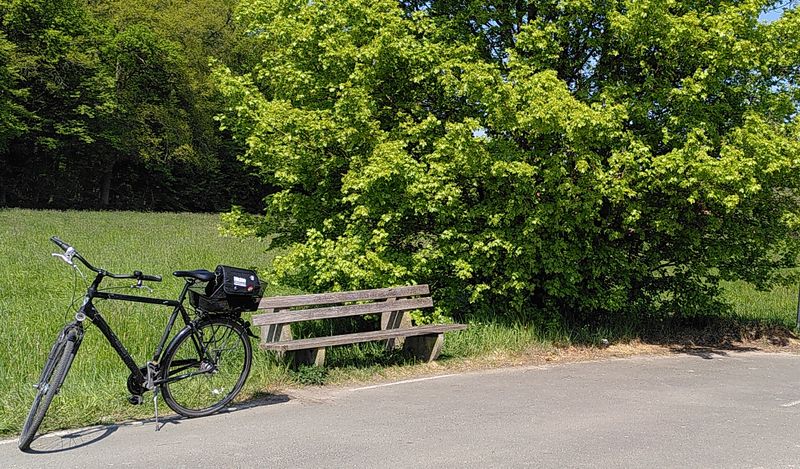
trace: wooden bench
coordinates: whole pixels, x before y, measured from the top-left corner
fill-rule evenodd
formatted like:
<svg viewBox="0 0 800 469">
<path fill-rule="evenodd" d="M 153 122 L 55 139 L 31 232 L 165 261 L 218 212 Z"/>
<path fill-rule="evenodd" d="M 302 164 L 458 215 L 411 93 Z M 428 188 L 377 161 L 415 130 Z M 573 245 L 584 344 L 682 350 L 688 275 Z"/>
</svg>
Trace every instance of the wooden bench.
<svg viewBox="0 0 800 469">
<path fill-rule="evenodd" d="M 387 348 L 403 347 L 404 351 L 422 360 L 429 362 L 437 358 L 442 348 L 445 332 L 467 329 L 465 324 L 449 324 L 412 326 L 408 312 L 434 306 L 427 284 L 379 289 L 304 295 L 271 297 L 262 299 L 259 307 L 264 313 L 253 316 L 253 324 L 262 327 L 262 349 L 275 351 L 280 357 L 290 352 L 293 365 L 310 364 L 320 366 L 324 364 L 326 347 L 367 342 L 385 340 Z M 306 321 L 340 318 L 375 314 L 381 315 L 380 330 L 314 338 L 292 339 L 291 324 Z"/>
</svg>

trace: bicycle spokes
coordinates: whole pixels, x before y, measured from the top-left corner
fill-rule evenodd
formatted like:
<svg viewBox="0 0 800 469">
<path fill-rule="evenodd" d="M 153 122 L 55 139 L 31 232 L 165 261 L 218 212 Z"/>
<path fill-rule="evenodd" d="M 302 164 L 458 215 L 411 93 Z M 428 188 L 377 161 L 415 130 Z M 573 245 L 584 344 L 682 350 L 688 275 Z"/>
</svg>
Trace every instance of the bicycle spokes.
<svg viewBox="0 0 800 469">
<path fill-rule="evenodd" d="M 167 379 L 163 382 L 164 399 L 175 411 L 187 416 L 207 415 L 218 410 L 233 398 L 240 388 L 249 372 L 251 350 L 249 340 L 241 325 L 231 319 L 221 317 L 207 320 L 196 327 L 192 333 L 181 338 L 178 344 L 169 351 L 169 357 L 163 361 L 167 369 Z"/>
</svg>

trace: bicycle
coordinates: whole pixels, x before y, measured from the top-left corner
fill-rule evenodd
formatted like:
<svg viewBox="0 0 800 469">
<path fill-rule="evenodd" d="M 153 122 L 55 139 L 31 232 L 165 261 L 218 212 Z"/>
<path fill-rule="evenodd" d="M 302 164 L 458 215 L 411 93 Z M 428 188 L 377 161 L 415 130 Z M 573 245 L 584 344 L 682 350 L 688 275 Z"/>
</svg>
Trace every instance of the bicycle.
<svg viewBox="0 0 800 469">
<path fill-rule="evenodd" d="M 28 449 L 55 395 L 59 393 L 84 337 L 84 322 L 88 319 L 100 330 L 130 371 L 127 383 L 130 404 L 142 404 L 144 392 L 152 391 L 155 411 L 156 430 L 158 430 L 158 397 L 160 392 L 169 407 L 178 414 L 190 418 L 210 415 L 222 409 L 237 396 L 249 375 L 252 357 L 251 337 L 256 337 L 250 330 L 250 324 L 241 318 L 241 310 L 254 310 L 260 296 L 260 285 L 254 271 L 244 271 L 252 274 L 248 286 L 244 303 L 240 301 L 221 304 L 213 302 L 192 286 L 202 282 L 209 286 L 219 281 L 219 266 L 216 273 L 203 269 L 173 272 L 174 276 L 185 279 L 185 284 L 177 300 L 114 293 L 99 289 L 104 279 L 132 279 L 136 281 L 134 288 L 147 288 L 142 282 L 160 282 L 162 277 L 135 271 L 131 274 L 115 274 L 93 266 L 71 246 L 56 237 L 50 239 L 63 250 L 65 254 L 53 253 L 78 271 L 75 258 L 96 275 L 88 288 L 74 319 L 62 329 L 50 351 L 39 379 L 34 387 L 38 390 L 19 437 L 19 448 L 24 451 Z M 113 300 L 161 305 L 173 308 L 152 359 L 139 367 L 94 304 L 95 299 Z M 195 318 L 189 314 L 183 304 L 188 294 L 196 313 Z M 185 324 L 167 343 L 179 315 Z M 237 285 L 242 282 L 242 278 L 236 277 Z"/>
</svg>

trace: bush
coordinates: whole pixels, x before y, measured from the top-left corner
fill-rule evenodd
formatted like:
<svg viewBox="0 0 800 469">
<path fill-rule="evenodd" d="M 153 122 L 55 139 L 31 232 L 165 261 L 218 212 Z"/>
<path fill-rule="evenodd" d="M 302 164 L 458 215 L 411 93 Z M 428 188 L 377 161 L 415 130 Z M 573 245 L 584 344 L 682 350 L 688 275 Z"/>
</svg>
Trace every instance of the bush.
<svg viewBox="0 0 800 469">
<path fill-rule="evenodd" d="M 222 67 L 215 74 L 229 105 L 220 122 L 248 147 L 243 159 L 260 169 L 267 183 L 283 189 L 267 199 L 266 216 L 256 218 L 235 210 L 226 217 L 230 232 L 261 236 L 276 233 L 273 242 L 289 249 L 277 262 L 278 280 L 311 291 L 382 287 L 396 284 L 430 283 L 441 313 L 459 317 L 469 311 L 519 320 L 587 322 L 633 314 L 689 313 L 717 306 L 719 280 L 742 279 L 764 287 L 778 280 L 777 269 L 794 264 L 799 249 L 800 127 L 797 122 L 799 41 L 800 14 L 792 10 L 770 25 L 758 23 L 759 8 L 751 3 L 670 7 L 663 2 L 563 2 L 519 19 L 519 26 L 504 37 L 502 15 L 513 7 L 498 5 L 497 18 L 473 17 L 487 25 L 481 37 L 465 33 L 460 14 L 447 14 L 448 2 L 432 2 L 414 12 L 413 1 L 403 10 L 393 1 L 284 2 L 273 0 L 248 5 L 240 12 L 252 35 L 269 45 L 258 68 L 241 77 Z"/>
</svg>

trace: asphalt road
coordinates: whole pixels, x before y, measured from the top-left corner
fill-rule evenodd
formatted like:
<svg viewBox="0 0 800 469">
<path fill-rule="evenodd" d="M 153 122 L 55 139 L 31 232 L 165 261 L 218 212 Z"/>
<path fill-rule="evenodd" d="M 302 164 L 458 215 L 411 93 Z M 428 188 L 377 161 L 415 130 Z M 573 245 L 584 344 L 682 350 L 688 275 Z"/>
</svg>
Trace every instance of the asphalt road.
<svg viewBox="0 0 800 469">
<path fill-rule="evenodd" d="M 292 396 L 278 396 L 260 403 L 203 419 L 169 419 L 156 434 L 153 421 L 98 427 L 43 436 L 33 442 L 31 455 L 18 451 L 15 441 L 0 441 L 0 467 L 314 467 L 455 467 L 704 467 L 800 467 L 800 356 L 749 352 L 624 359 L 451 375 L 350 389 L 323 389 Z"/>
</svg>

